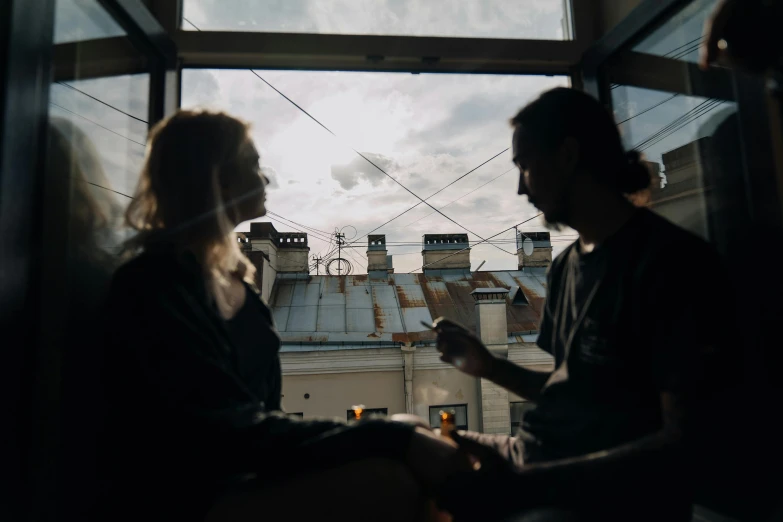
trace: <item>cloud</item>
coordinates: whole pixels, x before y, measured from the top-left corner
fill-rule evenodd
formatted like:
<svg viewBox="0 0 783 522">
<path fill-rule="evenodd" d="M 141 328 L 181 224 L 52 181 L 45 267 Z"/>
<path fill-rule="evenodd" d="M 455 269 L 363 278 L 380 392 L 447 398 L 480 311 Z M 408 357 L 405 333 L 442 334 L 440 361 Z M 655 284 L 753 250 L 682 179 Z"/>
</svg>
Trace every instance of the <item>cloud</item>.
<svg viewBox="0 0 783 522">
<path fill-rule="evenodd" d="M 355 187 L 363 180 L 369 182 L 371 186 L 377 187 L 386 179 L 386 175 L 368 162 L 363 158 L 357 156 L 357 157 L 345 165 L 331 165 L 331 177 L 340 184 L 344 190 L 350 190 Z M 365 152 L 365 156 L 385 171 L 390 174 L 397 170 L 399 166 L 394 160 L 380 154 Z"/>
</svg>

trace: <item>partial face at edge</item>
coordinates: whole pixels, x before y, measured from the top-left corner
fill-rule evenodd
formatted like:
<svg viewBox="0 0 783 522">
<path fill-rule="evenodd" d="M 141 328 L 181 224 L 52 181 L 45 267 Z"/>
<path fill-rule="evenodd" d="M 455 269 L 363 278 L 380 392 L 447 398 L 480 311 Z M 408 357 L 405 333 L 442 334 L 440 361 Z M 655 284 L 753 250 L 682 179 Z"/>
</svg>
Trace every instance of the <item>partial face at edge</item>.
<svg viewBox="0 0 783 522">
<path fill-rule="evenodd" d="M 269 179 L 261 173 L 260 164 L 260 157 L 252 141 L 248 138 L 242 146 L 236 161 L 232 166 L 232 171 L 227 173 L 226 180 L 224 184 L 224 199 L 227 207 L 231 209 L 236 220 L 236 224 L 264 216 L 267 211 L 265 206 L 266 196 L 265 188 L 269 183 Z"/>
</svg>

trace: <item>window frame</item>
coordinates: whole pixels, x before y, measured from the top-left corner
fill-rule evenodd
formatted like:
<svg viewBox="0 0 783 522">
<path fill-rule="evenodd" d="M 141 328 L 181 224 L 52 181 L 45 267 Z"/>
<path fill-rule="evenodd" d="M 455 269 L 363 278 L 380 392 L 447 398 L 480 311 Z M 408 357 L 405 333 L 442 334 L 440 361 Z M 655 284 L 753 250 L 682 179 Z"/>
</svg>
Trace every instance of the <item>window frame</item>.
<svg viewBox="0 0 783 522">
<path fill-rule="evenodd" d="M 460 403 L 458 404 L 430 405 L 428 408 L 429 419 L 430 423 L 432 429 L 440 428 L 440 425 L 436 426 L 432 426 L 432 410 L 435 408 L 439 409 L 450 408 L 465 407 L 465 416 L 466 424 L 460 425 L 455 424 L 455 428 L 458 430 L 463 430 L 467 431 L 469 428 L 469 411 L 467 403 Z M 456 414 L 455 419 L 456 421 Z"/>
</svg>

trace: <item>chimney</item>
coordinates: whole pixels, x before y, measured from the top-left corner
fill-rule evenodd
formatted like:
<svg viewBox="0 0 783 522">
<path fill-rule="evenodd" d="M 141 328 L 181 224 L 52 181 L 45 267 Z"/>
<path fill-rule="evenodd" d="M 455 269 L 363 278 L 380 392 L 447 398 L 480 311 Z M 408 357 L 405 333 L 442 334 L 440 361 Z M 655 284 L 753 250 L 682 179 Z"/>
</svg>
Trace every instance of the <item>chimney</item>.
<svg viewBox="0 0 783 522">
<path fill-rule="evenodd" d="M 542 267 L 548 267 L 552 262 L 552 246 L 549 232 L 518 232 L 517 239 L 518 270 L 524 270 L 525 268 Z M 526 239 L 530 239 L 533 244 L 533 253 L 529 256 L 524 253 L 524 243 Z"/>
<path fill-rule="evenodd" d="M 307 234 L 298 232 L 278 232 L 271 223 L 251 223 L 251 230 L 244 235 L 250 240 L 251 250 L 265 252 L 268 257 L 271 266 L 276 272 L 299 273 L 309 273 L 309 250 Z"/>
<path fill-rule="evenodd" d="M 377 277 L 386 277 L 388 265 L 387 259 L 389 256 L 387 251 L 385 235 L 368 235 L 367 262 L 367 267 L 368 273 Z"/>
<path fill-rule="evenodd" d="M 477 288 L 471 294 L 475 301 L 476 333 L 494 356 L 501 358 L 508 358 L 507 305 L 508 290 L 504 288 Z M 511 432 L 508 390 L 485 379 L 479 379 L 481 414 L 481 429 L 482 433 L 507 434 Z"/>
<path fill-rule="evenodd" d="M 427 234 L 423 235 L 422 248 L 424 270 L 424 275 L 433 271 L 450 270 L 465 272 L 470 272 L 470 248 L 467 234 Z"/>
</svg>

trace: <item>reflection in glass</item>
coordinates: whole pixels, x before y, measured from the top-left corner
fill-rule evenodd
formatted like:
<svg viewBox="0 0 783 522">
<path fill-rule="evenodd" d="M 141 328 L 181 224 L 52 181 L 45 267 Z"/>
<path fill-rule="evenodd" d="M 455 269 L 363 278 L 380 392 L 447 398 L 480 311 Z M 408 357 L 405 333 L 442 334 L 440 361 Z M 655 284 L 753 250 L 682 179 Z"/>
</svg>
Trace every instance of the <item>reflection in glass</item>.
<svg viewBox="0 0 783 522">
<path fill-rule="evenodd" d="M 124 31 L 120 26 L 103 8 L 97 0 L 57 0 L 55 10 L 55 20 L 54 43 L 58 44 L 91 40 L 125 35 Z"/>
<path fill-rule="evenodd" d="M 187 20 L 203 30 L 297 33 L 354 34 L 458 37 L 513 38 L 563 40 L 571 38 L 565 22 L 566 8 L 570 8 L 570 0 L 361 0 L 269 0 L 259 1 L 237 0 L 184 0 L 183 8 L 184 18 L 182 29 L 196 30 Z"/>
<path fill-rule="evenodd" d="M 626 86 L 619 86 L 611 91 L 616 120 L 619 124 L 626 147 L 638 149 L 661 176 L 658 186 L 653 186 L 651 208 L 680 226 L 705 238 L 711 238 L 710 214 L 716 211 L 718 203 L 711 195 L 717 182 L 722 178 L 719 171 L 726 165 L 721 154 L 730 154 L 741 158 L 738 135 L 733 130 L 735 149 L 728 143 L 716 149 L 715 134 L 721 128 L 725 129 L 736 111 L 736 106 L 733 102 L 682 95 Z"/>
<path fill-rule="evenodd" d="M 90 192 L 97 198 L 110 200 L 116 208 L 124 209 L 135 189 L 144 155 L 147 129 L 146 121 L 149 78 L 148 74 L 142 74 L 83 80 L 57 82 L 52 85 L 50 95 L 50 110 L 52 116 L 71 123 L 83 134 L 94 149 L 100 169 L 88 169 L 83 172 L 85 179 L 79 182 L 88 185 Z M 116 254 L 123 240 L 127 235 L 121 211 L 110 215 L 110 230 L 102 235 L 100 247 Z"/>
<path fill-rule="evenodd" d="M 672 17 L 635 47 L 633 51 L 679 60 L 696 63 L 699 55 L 699 48 L 703 38 L 704 25 L 719 0 L 694 0 Z"/>
</svg>

